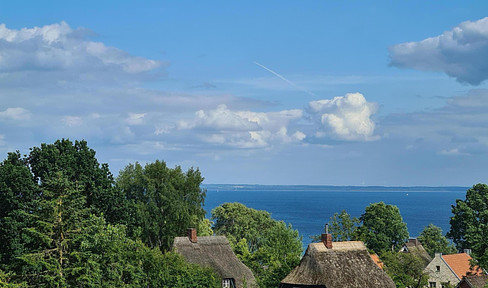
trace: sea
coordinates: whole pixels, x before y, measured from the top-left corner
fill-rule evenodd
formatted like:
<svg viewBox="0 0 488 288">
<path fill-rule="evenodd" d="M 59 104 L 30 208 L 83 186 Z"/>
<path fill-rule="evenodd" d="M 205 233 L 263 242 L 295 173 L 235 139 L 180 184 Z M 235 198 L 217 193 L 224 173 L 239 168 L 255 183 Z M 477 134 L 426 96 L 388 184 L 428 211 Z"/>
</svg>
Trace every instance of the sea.
<svg viewBox="0 0 488 288">
<path fill-rule="evenodd" d="M 274 219 L 283 221 L 299 231 L 305 248 L 312 240 L 310 236 L 324 233 L 324 226 L 334 214 L 345 210 L 353 217 L 360 217 L 368 205 L 381 201 L 387 204 L 396 205 L 400 210 L 403 220 L 406 224 L 411 238 L 417 237 L 424 228 L 431 223 L 442 228 L 444 234 L 450 230 L 451 205 L 455 205 L 456 199 L 465 199 L 466 190 L 470 187 L 393 187 L 371 186 L 323 186 L 247 185 L 207 184 L 202 187 L 207 190 L 207 194 L 204 207 L 207 213 L 207 217 L 211 219 L 211 210 L 224 203 L 231 202 L 239 202 L 251 208 L 268 211 Z"/>
</svg>

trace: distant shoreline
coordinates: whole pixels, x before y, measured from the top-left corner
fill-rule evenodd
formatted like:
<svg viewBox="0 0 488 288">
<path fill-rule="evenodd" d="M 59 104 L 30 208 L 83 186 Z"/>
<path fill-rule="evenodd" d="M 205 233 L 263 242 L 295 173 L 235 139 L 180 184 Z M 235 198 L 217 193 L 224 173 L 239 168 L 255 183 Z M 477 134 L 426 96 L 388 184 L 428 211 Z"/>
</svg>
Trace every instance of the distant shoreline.
<svg viewBox="0 0 488 288">
<path fill-rule="evenodd" d="M 346 186 L 324 185 L 272 185 L 250 184 L 202 184 L 202 187 L 208 190 L 250 190 L 255 191 L 255 190 L 278 191 L 299 191 L 303 190 L 312 191 L 335 192 L 341 191 L 348 192 L 423 192 L 457 192 L 462 189 L 467 190 L 471 187 L 457 186 Z"/>
</svg>

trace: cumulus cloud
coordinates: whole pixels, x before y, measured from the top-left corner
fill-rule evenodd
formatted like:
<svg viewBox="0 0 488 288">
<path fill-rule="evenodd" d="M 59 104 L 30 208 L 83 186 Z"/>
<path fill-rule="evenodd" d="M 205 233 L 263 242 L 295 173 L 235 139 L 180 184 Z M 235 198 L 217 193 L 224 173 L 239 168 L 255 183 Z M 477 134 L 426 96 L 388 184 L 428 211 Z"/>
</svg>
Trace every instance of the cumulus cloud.
<svg viewBox="0 0 488 288">
<path fill-rule="evenodd" d="M 161 62 L 134 56 L 117 48 L 106 46 L 102 43 L 87 40 L 80 36 L 81 29 L 73 30 L 65 21 L 61 23 L 31 28 L 25 28 L 18 30 L 8 29 L 5 24 L 0 24 L 0 72 L 9 72 L 31 70 L 67 70 L 71 69 L 106 70 L 117 70 L 132 74 L 150 71 L 161 66 Z"/>
<path fill-rule="evenodd" d="M 355 141 L 374 140 L 378 138 L 374 135 L 375 128 L 375 124 L 371 117 L 376 111 L 377 107 L 375 103 L 367 102 L 364 96 L 360 93 L 349 93 L 344 96 L 339 96 L 329 100 L 323 100 L 313 101 L 309 103 L 309 113 L 321 124 L 320 128 L 316 134 L 317 137 L 330 137 L 340 140 Z"/>
<path fill-rule="evenodd" d="M 20 107 L 16 107 L 14 108 L 8 108 L 4 111 L 0 111 L 0 119 L 23 120 L 27 120 L 30 119 L 31 115 L 30 111 Z"/>
<path fill-rule="evenodd" d="M 462 23 L 458 26 L 438 36 L 425 39 L 419 42 L 408 42 L 392 46 L 389 50 L 391 59 L 391 65 L 403 68 L 407 68 L 431 71 L 441 71 L 452 77 L 456 78 L 457 81 L 474 85 L 478 85 L 488 78 L 488 62 L 484 60 L 488 58 L 488 17 L 475 21 L 467 21 Z"/>
<path fill-rule="evenodd" d="M 303 111 L 298 109 L 270 112 L 233 111 L 223 104 L 212 110 L 200 110 L 196 112 L 194 119 L 180 121 L 176 127 L 180 130 L 185 130 L 192 129 L 196 131 L 200 131 L 205 142 L 242 148 L 251 148 L 266 147 L 275 142 L 295 142 L 303 140 L 306 136 L 303 132 L 296 130 L 290 134 L 288 130 L 288 126 L 290 122 L 302 119 Z"/>
</svg>

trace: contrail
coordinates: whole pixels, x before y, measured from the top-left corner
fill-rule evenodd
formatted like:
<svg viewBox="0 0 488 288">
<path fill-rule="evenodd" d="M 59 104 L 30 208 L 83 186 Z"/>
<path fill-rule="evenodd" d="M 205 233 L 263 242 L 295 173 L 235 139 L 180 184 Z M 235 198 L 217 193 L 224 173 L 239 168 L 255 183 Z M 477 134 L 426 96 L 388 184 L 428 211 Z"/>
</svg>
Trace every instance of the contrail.
<svg viewBox="0 0 488 288">
<path fill-rule="evenodd" d="M 253 63 L 259 66 L 273 74 L 299 90 L 304 92 L 312 96 L 316 97 L 317 96 L 313 93 L 297 85 L 291 81 L 287 79 L 283 76 L 274 71 L 259 63 L 255 61 Z"/>
</svg>

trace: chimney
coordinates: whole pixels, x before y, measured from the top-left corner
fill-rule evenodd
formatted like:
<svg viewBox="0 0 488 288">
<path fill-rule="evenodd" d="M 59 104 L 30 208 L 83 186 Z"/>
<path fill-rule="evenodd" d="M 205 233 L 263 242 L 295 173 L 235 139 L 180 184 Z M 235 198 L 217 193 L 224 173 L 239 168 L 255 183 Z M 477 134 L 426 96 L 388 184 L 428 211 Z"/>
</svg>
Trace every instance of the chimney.
<svg viewBox="0 0 488 288">
<path fill-rule="evenodd" d="M 195 228 L 188 228 L 187 230 L 187 234 L 190 241 L 190 242 L 195 243 L 197 243 L 197 232 Z"/>
<path fill-rule="evenodd" d="M 463 252 L 467 254 L 467 255 L 471 255 L 471 249 L 464 249 Z"/>
<path fill-rule="evenodd" d="M 332 243 L 332 235 L 328 233 L 328 224 L 326 224 L 325 227 L 325 234 L 321 234 L 321 240 L 324 244 L 327 249 L 332 249 L 333 244 Z"/>
<path fill-rule="evenodd" d="M 409 240 L 409 244 L 410 243 L 416 246 L 419 245 L 418 239 L 416 238 L 410 238 Z"/>
</svg>

